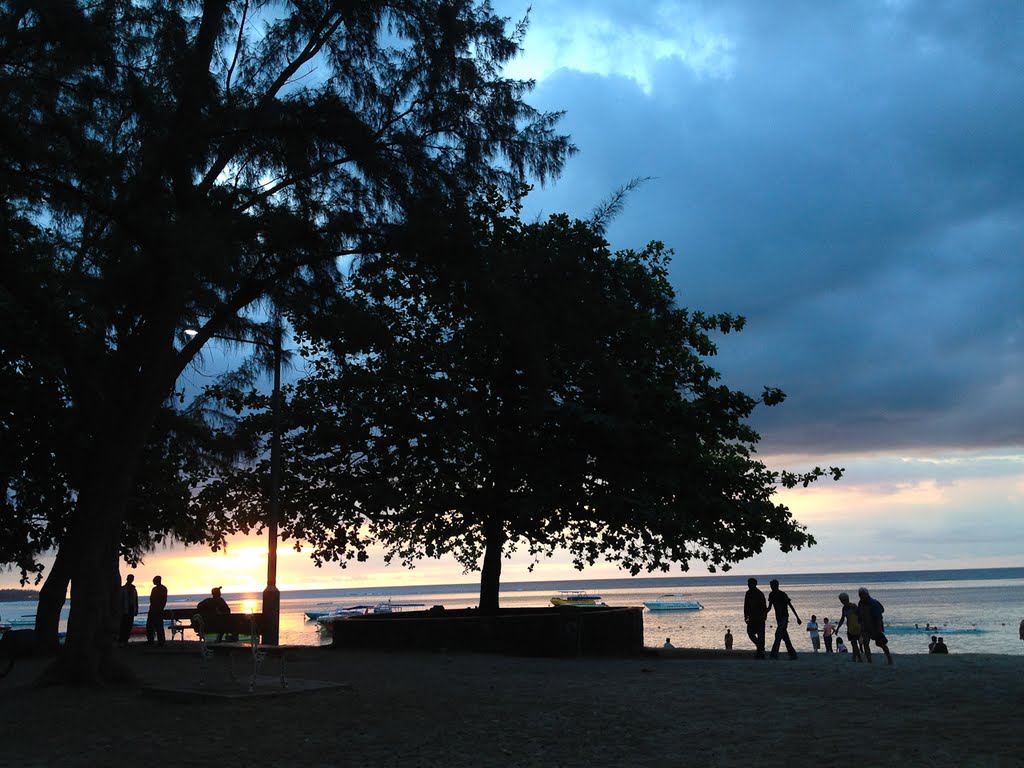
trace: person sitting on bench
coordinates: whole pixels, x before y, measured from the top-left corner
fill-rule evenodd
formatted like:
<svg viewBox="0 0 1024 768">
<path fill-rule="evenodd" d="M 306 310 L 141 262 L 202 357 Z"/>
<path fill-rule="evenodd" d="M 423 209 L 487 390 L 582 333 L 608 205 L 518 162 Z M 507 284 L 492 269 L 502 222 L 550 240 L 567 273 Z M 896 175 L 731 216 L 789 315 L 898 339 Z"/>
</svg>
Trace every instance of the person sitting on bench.
<svg viewBox="0 0 1024 768">
<path fill-rule="evenodd" d="M 214 587 L 211 591 L 211 597 L 206 598 L 197 604 L 197 610 L 203 617 L 210 616 L 230 614 L 231 610 L 227 603 L 221 596 L 221 587 Z M 217 642 L 223 641 L 224 637 L 223 633 L 218 633 Z M 227 639 L 232 642 L 237 640 L 237 636 L 231 636 Z"/>
</svg>

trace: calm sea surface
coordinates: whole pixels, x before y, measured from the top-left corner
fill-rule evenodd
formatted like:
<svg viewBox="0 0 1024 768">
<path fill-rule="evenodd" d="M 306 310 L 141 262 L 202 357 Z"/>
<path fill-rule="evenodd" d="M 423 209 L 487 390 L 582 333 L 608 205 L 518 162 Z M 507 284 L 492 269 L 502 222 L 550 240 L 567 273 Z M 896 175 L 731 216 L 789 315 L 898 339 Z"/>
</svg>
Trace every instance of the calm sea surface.
<svg viewBox="0 0 1024 768">
<path fill-rule="evenodd" d="M 886 631 L 894 654 L 926 653 L 931 633 L 941 635 L 952 653 L 1022 654 L 1024 647 L 1017 630 L 1024 615 L 1024 568 L 987 569 L 784 575 L 778 577 L 804 622 L 816 614 L 820 626 L 825 616 L 835 622 L 839 616 L 838 592 L 854 593 L 863 585 L 885 606 Z M 666 593 L 681 594 L 704 605 L 701 611 L 644 613 L 645 645 L 660 647 L 668 637 L 676 647 L 721 648 L 726 628 L 731 628 L 735 641 L 734 649 L 746 651 L 754 648 L 745 634 L 742 611 L 747 575 L 698 577 L 664 577 L 507 583 L 501 589 L 501 607 L 549 606 L 549 598 L 562 590 L 581 589 L 598 594 L 610 606 L 639 606 Z M 334 605 L 370 604 L 387 600 L 459 608 L 472 607 L 478 604 L 478 585 L 470 584 L 372 589 L 345 589 L 282 593 L 281 643 L 307 646 L 330 641 L 320 636 L 315 623 L 305 619 L 304 611 L 325 610 Z M 233 610 L 260 609 L 261 594 L 225 594 Z M 3 621 L 34 612 L 35 603 L 0 603 L 0 617 Z M 798 651 L 812 651 L 806 630 L 790 621 L 790 635 Z M 206 595 L 172 596 L 168 607 L 193 605 Z M 757 576 L 766 595 L 771 575 Z M 774 625 L 769 617 L 768 642 L 773 638 Z M 925 623 L 941 627 L 938 632 L 924 630 Z M 61 629 L 65 626 L 68 610 L 65 606 Z"/>
</svg>

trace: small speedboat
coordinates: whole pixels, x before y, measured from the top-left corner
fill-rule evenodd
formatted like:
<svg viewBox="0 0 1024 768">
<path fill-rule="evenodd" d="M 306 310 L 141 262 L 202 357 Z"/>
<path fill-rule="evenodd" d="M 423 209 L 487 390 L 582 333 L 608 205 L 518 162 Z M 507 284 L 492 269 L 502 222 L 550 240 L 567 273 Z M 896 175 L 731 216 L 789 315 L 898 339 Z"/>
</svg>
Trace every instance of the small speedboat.
<svg viewBox="0 0 1024 768">
<path fill-rule="evenodd" d="M 314 609 L 304 612 L 306 619 L 310 621 L 315 621 L 321 617 L 332 613 L 338 609 L 337 603 L 333 602 L 320 602 Z"/>
<path fill-rule="evenodd" d="M 549 599 L 553 606 L 574 606 L 578 607 L 597 606 L 603 605 L 601 596 L 593 594 L 580 590 L 564 590 Z"/>
<path fill-rule="evenodd" d="M 670 611 L 699 610 L 703 609 L 703 605 L 697 601 L 687 600 L 683 595 L 677 594 L 665 594 L 655 600 L 643 602 L 649 611 Z"/>
</svg>

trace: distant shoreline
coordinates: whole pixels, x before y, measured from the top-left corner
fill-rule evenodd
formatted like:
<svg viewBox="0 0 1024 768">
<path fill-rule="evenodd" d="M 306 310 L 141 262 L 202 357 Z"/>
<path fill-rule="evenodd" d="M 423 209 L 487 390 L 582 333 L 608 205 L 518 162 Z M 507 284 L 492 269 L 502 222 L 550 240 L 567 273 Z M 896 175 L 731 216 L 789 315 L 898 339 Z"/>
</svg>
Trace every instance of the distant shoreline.
<svg viewBox="0 0 1024 768">
<path fill-rule="evenodd" d="M 500 590 L 504 596 L 519 591 L 556 591 L 571 589 L 584 589 L 596 591 L 630 588 L 657 588 L 686 590 L 694 587 L 717 586 L 745 586 L 750 575 L 765 580 L 778 575 L 790 586 L 797 585 L 839 582 L 883 584 L 895 584 L 911 581 L 925 582 L 1000 579 L 1024 579 L 1024 566 L 1005 567 L 878 571 L 847 571 L 803 573 L 743 573 L 728 572 L 696 576 L 684 574 L 665 576 L 648 575 L 631 577 L 581 578 L 502 582 Z M 471 593 L 479 590 L 479 580 L 448 584 L 417 584 L 325 587 L 281 589 L 282 596 L 314 598 L 318 596 L 357 597 L 369 595 L 406 595 L 448 593 Z M 252 597 L 260 594 L 261 588 L 244 591 L 225 591 L 225 597 Z M 204 597 L 204 595 L 181 594 L 179 598 Z"/>
<path fill-rule="evenodd" d="M 501 593 L 505 595 L 521 591 L 556 591 L 570 589 L 584 589 L 596 591 L 629 588 L 657 588 L 686 590 L 694 587 L 715 586 L 745 586 L 748 578 L 752 575 L 765 582 L 774 575 L 784 579 L 789 586 L 833 582 L 893 584 L 909 581 L 923 582 L 1002 579 L 1024 579 L 1024 566 L 1004 566 L 999 567 L 910 570 L 813 572 L 803 573 L 770 572 L 746 573 L 731 571 L 696 576 L 684 573 L 675 575 L 647 575 L 594 578 L 553 579 L 530 581 L 510 581 L 501 583 Z M 360 597 L 368 595 L 406 595 L 448 593 L 471 593 L 479 590 L 479 580 L 455 583 L 379 585 L 354 585 L 349 581 L 345 586 L 281 588 L 281 595 L 289 598 L 342 597 Z M 38 591 L 27 589 L 0 589 L 0 602 L 38 601 Z M 262 586 L 247 590 L 225 590 L 224 597 L 235 599 L 258 597 L 262 591 Z M 206 591 L 172 593 L 172 602 L 197 601 L 209 595 Z"/>
<path fill-rule="evenodd" d="M 38 601 L 38 592 L 34 590 L 22 589 L 0 589 L 0 602 L 34 602 Z"/>
</svg>

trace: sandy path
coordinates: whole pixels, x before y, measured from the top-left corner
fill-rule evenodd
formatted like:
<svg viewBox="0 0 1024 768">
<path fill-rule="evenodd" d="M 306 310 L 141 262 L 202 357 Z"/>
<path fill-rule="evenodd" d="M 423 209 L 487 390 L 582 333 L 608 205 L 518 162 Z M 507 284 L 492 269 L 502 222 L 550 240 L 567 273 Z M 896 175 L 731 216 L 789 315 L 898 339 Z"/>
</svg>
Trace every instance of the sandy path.
<svg viewBox="0 0 1024 768">
<path fill-rule="evenodd" d="M 901 657 L 893 667 L 850 663 L 847 657 L 805 654 L 797 661 L 754 661 L 748 654 L 707 651 L 624 659 L 537 659 L 466 654 L 333 651 L 329 649 L 295 649 L 289 667 L 290 677 L 352 683 L 350 687 L 271 698 L 177 701 L 150 696 L 138 690 L 37 689 L 28 685 L 43 662 L 21 662 L 0 685 L 0 759 L 8 766 L 84 766 L 144 762 L 151 766 L 229 764 L 328 766 L 677 766 L 781 766 L 835 759 L 837 765 L 876 766 L 1024 766 L 1024 732 L 1017 715 L 1024 701 L 1024 657 L 966 655 Z M 199 679 L 195 650 L 152 651 L 134 647 L 123 654 L 144 680 L 157 685 L 194 685 Z"/>
</svg>

